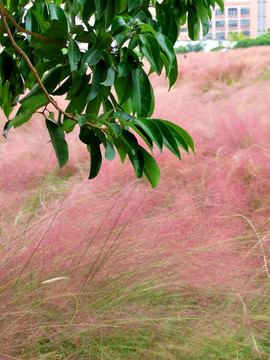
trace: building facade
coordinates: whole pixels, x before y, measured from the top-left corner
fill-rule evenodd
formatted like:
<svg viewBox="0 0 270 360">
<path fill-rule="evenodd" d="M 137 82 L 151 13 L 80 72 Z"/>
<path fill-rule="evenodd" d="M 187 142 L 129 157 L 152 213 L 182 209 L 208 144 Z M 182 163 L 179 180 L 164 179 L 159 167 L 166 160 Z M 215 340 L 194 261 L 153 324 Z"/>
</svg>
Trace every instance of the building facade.
<svg viewBox="0 0 270 360">
<path fill-rule="evenodd" d="M 270 0 L 224 0 L 224 10 L 223 14 L 218 6 L 212 11 L 212 20 L 210 26 L 209 33 L 204 37 L 200 33 L 200 39 L 209 40 L 225 40 L 231 32 L 243 33 L 246 37 L 255 38 L 263 34 L 267 33 L 268 29 L 270 29 Z M 187 40 L 188 38 L 187 29 L 184 24 L 181 30 L 180 40 Z"/>
</svg>

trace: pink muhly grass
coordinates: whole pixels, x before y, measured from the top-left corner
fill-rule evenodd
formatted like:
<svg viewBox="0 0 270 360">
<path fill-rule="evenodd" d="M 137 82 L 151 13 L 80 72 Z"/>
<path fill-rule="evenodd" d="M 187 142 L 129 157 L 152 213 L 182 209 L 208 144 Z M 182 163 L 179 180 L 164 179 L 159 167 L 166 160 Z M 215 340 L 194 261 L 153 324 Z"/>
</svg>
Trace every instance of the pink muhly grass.
<svg viewBox="0 0 270 360">
<path fill-rule="evenodd" d="M 197 156 L 183 154 L 181 163 L 167 151 L 162 154 L 155 153 L 161 169 L 161 180 L 157 190 L 152 190 L 145 180 L 135 180 L 131 166 L 116 161 L 112 162 L 105 161 L 99 176 L 91 182 L 86 179 L 89 162 L 87 151 L 72 135 L 67 137 L 70 144 L 70 164 L 60 174 L 44 127 L 36 118 L 23 128 L 10 132 L 8 140 L 1 140 L 0 147 L 1 156 L 0 167 L 5 169 L 5 177 L 0 179 L 2 200 L 0 281 L 2 294 L 1 309 L 4 321 L 0 324 L 0 344 L 3 348 L 7 341 L 11 346 L 10 354 L 15 354 L 21 343 L 28 344 L 46 334 L 53 341 L 57 341 L 57 334 L 70 332 L 72 336 L 79 332 L 100 327 L 101 334 L 115 324 L 120 327 L 132 322 L 138 312 L 151 318 L 156 310 L 131 303 L 128 293 L 134 299 L 140 293 L 135 287 L 150 282 L 161 285 L 182 284 L 203 293 L 205 289 L 237 295 L 268 291 L 266 284 L 268 261 L 270 197 L 269 178 L 269 82 L 258 79 L 270 62 L 268 49 L 247 50 L 208 54 L 188 54 L 186 59 L 179 57 L 180 74 L 184 78 L 167 95 L 163 80 L 153 78 L 157 95 L 155 117 L 164 118 L 175 122 L 191 133 L 195 143 Z M 27 209 L 29 196 L 38 197 L 37 208 L 34 213 Z M 58 277 L 67 278 L 51 283 L 43 282 Z M 50 177 L 50 173 L 59 176 L 60 183 Z M 228 86 L 226 76 L 234 80 Z"/>
</svg>

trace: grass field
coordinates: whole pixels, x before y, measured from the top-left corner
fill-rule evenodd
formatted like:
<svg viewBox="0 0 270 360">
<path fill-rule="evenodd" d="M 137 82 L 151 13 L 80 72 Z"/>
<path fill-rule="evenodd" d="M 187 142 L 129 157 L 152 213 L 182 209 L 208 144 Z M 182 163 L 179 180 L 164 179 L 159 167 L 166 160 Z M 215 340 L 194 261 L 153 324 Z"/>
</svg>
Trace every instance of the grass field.
<svg viewBox="0 0 270 360">
<path fill-rule="evenodd" d="M 232 359 L 247 360 L 270 359 L 270 121 L 270 47 L 261 47 L 223 52 L 190 54 L 179 57 L 179 78 L 175 87 L 168 94 L 168 84 L 161 78 L 151 77 L 156 96 L 156 108 L 154 116 L 176 122 L 190 133 L 194 139 L 196 155 L 183 155 L 181 162 L 165 150 L 163 154 L 154 153 L 161 170 L 160 184 L 154 191 L 145 180 L 136 180 L 131 167 L 117 160 L 105 163 L 98 177 L 90 181 L 86 179 L 89 163 L 87 152 L 73 135 L 69 135 L 70 162 L 60 173 L 43 122 L 38 116 L 20 128 L 10 131 L 8 138 L 0 140 L 0 360 L 19 359 L 163 360 Z M 6 121 L 1 115 L 0 126 Z"/>
</svg>

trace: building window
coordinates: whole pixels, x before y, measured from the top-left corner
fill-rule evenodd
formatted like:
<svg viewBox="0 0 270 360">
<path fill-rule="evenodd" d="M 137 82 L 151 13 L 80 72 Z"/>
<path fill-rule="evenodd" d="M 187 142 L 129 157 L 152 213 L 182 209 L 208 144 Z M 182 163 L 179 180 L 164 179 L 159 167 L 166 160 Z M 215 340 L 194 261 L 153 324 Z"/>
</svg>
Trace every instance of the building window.
<svg viewBox="0 0 270 360">
<path fill-rule="evenodd" d="M 250 31 L 242 31 L 243 35 L 249 37 L 250 35 Z"/>
<path fill-rule="evenodd" d="M 181 28 L 181 32 L 183 33 L 187 33 L 187 28 Z"/>
<path fill-rule="evenodd" d="M 249 15 L 250 13 L 250 9 L 246 7 L 245 8 L 241 8 L 241 15 Z"/>
<path fill-rule="evenodd" d="M 205 40 L 212 40 L 212 33 L 209 33 L 207 34 L 202 38 Z"/>
<path fill-rule="evenodd" d="M 266 20 L 265 22 L 266 18 L 264 16 L 262 19 L 262 23 L 263 33 L 267 32 L 266 31 Z"/>
<path fill-rule="evenodd" d="M 223 20 L 218 20 L 220 21 L 216 21 L 216 28 L 224 28 L 225 24 L 225 21 Z"/>
<path fill-rule="evenodd" d="M 230 16 L 237 15 L 237 8 L 229 8 L 228 11 L 228 15 Z"/>
<path fill-rule="evenodd" d="M 225 32 L 216 32 L 216 40 L 224 40 L 225 38 Z"/>
<path fill-rule="evenodd" d="M 250 20 L 248 19 L 242 19 L 241 22 L 241 27 L 249 27 L 250 25 Z"/>
<path fill-rule="evenodd" d="M 215 12 L 216 16 L 221 16 L 222 14 L 221 8 L 220 10 L 218 7 L 218 10 L 217 8 Z"/>
<path fill-rule="evenodd" d="M 229 28 L 236 28 L 238 25 L 237 20 L 229 20 L 228 22 Z"/>
</svg>

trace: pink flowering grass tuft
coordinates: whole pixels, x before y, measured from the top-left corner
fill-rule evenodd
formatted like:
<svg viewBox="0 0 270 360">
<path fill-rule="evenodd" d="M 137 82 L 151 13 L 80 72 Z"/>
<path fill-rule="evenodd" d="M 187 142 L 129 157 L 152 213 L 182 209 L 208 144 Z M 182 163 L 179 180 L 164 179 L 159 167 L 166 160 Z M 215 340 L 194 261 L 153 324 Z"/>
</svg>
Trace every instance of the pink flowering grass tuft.
<svg viewBox="0 0 270 360">
<path fill-rule="evenodd" d="M 1 188 L 0 259 L 0 358 L 5 355 L 33 359 L 45 356 L 79 359 L 100 358 L 139 359 L 218 358 L 222 352 L 225 358 L 241 357 L 247 359 L 263 358 L 269 355 L 269 289 L 270 243 L 269 220 L 270 211 L 269 86 L 270 48 L 258 48 L 221 53 L 193 54 L 179 58 L 180 78 L 174 89 L 167 93 L 167 83 L 158 78 L 152 77 L 156 95 L 155 117 L 173 121 L 188 131 L 194 139 L 196 156 L 182 153 L 182 162 L 165 150 L 161 155 L 155 149 L 155 155 L 161 170 L 160 185 L 154 191 L 145 180 L 136 180 L 131 165 L 105 161 L 99 176 L 91 181 L 86 180 L 89 163 L 87 151 L 72 134 L 67 137 L 70 147 L 70 164 L 59 173 L 44 125 L 39 117 L 32 119 L 29 124 L 10 132 L 7 140 L 1 138 L 0 147 Z"/>
</svg>

